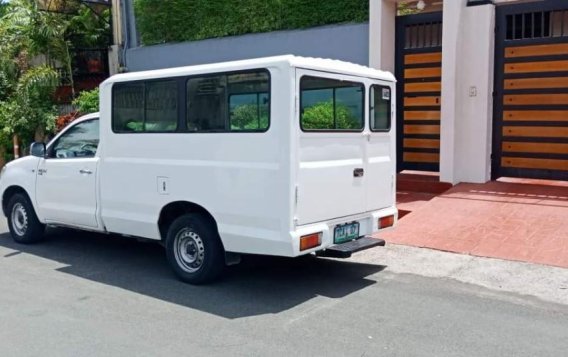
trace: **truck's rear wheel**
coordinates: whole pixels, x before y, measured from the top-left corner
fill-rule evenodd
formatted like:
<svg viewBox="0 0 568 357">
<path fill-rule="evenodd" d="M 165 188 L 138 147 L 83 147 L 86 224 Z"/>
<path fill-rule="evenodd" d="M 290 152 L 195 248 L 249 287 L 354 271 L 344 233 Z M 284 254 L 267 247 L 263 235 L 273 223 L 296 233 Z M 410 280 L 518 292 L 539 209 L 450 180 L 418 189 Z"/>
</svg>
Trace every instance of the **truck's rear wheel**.
<svg viewBox="0 0 568 357">
<path fill-rule="evenodd" d="M 17 192 L 9 201 L 8 206 L 8 224 L 11 235 L 17 243 L 27 244 L 36 242 L 42 240 L 46 226 L 40 223 L 33 207 L 27 196 Z"/>
<path fill-rule="evenodd" d="M 166 240 L 166 247 L 167 257 L 170 265 L 178 277 L 183 281 L 194 284 L 200 284 L 210 282 L 219 276 L 225 266 L 223 246 L 216 230 L 211 222 L 205 217 L 199 214 L 186 214 L 173 221 L 168 230 Z"/>
</svg>

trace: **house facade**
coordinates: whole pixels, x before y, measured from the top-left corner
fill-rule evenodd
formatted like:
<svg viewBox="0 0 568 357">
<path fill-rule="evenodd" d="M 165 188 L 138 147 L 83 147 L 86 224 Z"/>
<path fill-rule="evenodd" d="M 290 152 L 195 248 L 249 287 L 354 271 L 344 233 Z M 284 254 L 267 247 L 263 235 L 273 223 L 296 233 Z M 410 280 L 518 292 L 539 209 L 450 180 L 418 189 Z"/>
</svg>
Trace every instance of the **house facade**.
<svg viewBox="0 0 568 357">
<path fill-rule="evenodd" d="M 511 177 L 568 180 L 568 0 L 444 0 L 412 1 L 370 0 L 368 22 L 330 25 L 299 30 L 280 31 L 141 47 L 131 0 L 113 0 L 115 31 L 114 61 L 128 71 L 162 68 L 292 53 L 298 55 L 339 59 L 393 72 L 398 80 L 398 170 L 439 171 L 441 181 L 454 183 L 465 182 L 484 182 L 501 177 Z M 419 9 L 419 13 L 397 17 L 398 2 L 406 3 L 406 10 Z"/>
</svg>

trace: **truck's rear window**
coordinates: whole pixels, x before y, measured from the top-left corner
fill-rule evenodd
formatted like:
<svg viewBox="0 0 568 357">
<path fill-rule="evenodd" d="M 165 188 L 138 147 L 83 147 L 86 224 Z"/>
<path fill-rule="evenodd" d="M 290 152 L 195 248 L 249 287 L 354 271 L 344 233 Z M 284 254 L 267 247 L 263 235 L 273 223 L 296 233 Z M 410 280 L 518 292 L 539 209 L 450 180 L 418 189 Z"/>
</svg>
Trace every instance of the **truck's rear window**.
<svg viewBox="0 0 568 357">
<path fill-rule="evenodd" d="M 372 85 L 370 93 L 370 100 L 371 106 L 370 111 L 371 131 L 377 131 L 388 132 L 391 127 L 391 91 L 388 86 Z"/>
<path fill-rule="evenodd" d="M 300 81 L 301 110 L 300 119 L 301 128 L 305 131 L 362 131 L 364 126 L 364 85 L 361 83 L 309 76 L 303 76 Z"/>
</svg>

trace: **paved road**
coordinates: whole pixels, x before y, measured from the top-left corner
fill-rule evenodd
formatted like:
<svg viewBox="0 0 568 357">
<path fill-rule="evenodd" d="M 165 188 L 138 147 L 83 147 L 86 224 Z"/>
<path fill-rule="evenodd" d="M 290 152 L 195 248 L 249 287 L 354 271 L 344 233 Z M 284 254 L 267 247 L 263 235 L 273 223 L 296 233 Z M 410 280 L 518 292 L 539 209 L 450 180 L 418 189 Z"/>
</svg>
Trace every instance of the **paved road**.
<svg viewBox="0 0 568 357">
<path fill-rule="evenodd" d="M 62 230 L 52 231 L 45 243 L 31 246 L 16 246 L 6 233 L 5 222 L 0 218 L 0 352 L 2 356 L 350 356 L 561 356 L 568 352 L 568 306 L 545 302 L 532 297 L 496 291 L 446 278 L 434 278 L 394 272 L 380 262 L 344 261 L 313 259 L 294 260 L 251 257 L 229 271 L 225 279 L 214 285 L 195 287 L 176 281 L 167 267 L 162 248 L 156 244 L 139 243 L 134 240 Z"/>
</svg>

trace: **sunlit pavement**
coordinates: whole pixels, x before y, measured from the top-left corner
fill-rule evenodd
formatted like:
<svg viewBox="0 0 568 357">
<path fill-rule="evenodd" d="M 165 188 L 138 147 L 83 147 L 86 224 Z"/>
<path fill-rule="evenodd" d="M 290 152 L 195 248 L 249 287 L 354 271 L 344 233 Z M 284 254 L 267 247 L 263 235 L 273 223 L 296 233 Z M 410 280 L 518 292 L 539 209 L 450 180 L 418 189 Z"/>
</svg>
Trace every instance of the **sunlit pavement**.
<svg viewBox="0 0 568 357">
<path fill-rule="evenodd" d="M 280 258 L 246 257 L 241 265 L 229 269 L 224 279 L 212 285 L 196 287 L 178 282 L 168 269 L 162 247 L 152 243 L 141 243 L 130 239 L 65 230 L 52 230 L 45 242 L 35 245 L 15 245 L 8 234 L 0 233 L 0 348 L 2 356 L 95 356 L 124 355 L 149 356 L 290 356 L 560 356 L 568 349 L 568 305 L 546 301 L 548 286 L 534 287 L 543 294 L 543 299 L 476 283 L 480 278 L 462 273 L 483 259 L 429 251 L 425 256 L 415 248 L 379 248 L 364 252 L 347 261 L 306 258 L 293 260 Z M 499 266 L 496 260 L 490 267 L 493 272 L 525 269 L 522 263 L 504 262 L 520 266 Z M 551 276 L 559 272 L 553 268 L 533 266 L 526 269 L 534 274 Z M 554 301 L 564 301 L 562 280 L 556 280 Z M 501 274 L 490 278 L 490 282 L 509 279 Z M 438 276 L 446 258 L 448 272 Z M 4 219 L 0 223 L 0 232 L 6 232 Z"/>
</svg>

